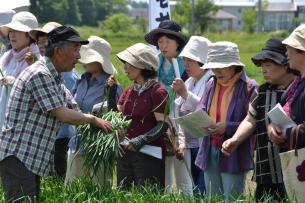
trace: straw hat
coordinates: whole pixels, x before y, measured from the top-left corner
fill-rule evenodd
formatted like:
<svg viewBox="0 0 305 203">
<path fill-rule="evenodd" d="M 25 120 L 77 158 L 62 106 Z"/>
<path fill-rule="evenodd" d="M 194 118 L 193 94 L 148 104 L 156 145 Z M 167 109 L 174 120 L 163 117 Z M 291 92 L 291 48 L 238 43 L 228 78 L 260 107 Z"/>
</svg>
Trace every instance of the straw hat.
<svg viewBox="0 0 305 203">
<path fill-rule="evenodd" d="M 116 74 L 117 72 L 115 68 L 109 59 L 112 49 L 110 43 L 105 40 L 97 36 L 90 36 L 88 40 L 90 44 L 81 47 L 80 52 L 81 57 L 78 61 L 83 64 L 88 64 L 93 62 L 97 62 L 101 64 L 105 72 L 112 75 L 112 74 Z"/>
<path fill-rule="evenodd" d="M 257 66 L 260 66 L 263 60 L 271 60 L 278 64 L 283 65 L 289 64 L 286 56 L 286 50 L 287 52 L 285 45 L 283 45 L 281 40 L 277 39 L 269 39 L 266 43 L 264 47 L 260 53 L 256 55 L 251 58 L 253 63 Z"/>
<path fill-rule="evenodd" d="M 54 29 L 62 25 L 56 22 L 49 22 L 47 23 L 41 28 L 37 28 L 30 31 L 29 34 L 32 38 L 33 39 L 37 41 L 38 40 L 37 37 L 37 33 L 40 32 L 46 34 L 47 34 L 53 30 Z"/>
<path fill-rule="evenodd" d="M 244 68 L 244 64 L 240 61 L 238 46 L 234 43 L 226 41 L 219 41 L 221 42 L 212 43 L 209 47 L 209 49 L 207 59 L 207 63 L 202 67 L 205 69 L 225 68 L 228 67 L 235 65 L 236 66 L 243 66 Z"/>
<path fill-rule="evenodd" d="M 204 64 L 206 63 L 209 46 L 211 43 L 209 40 L 203 37 L 197 36 L 192 36 L 187 43 L 182 51 L 179 56 L 181 57 L 185 57 L 196 61 L 201 63 Z"/>
<path fill-rule="evenodd" d="M 305 24 L 301 24 L 303 25 L 298 26 L 282 43 L 289 46 L 300 50 L 305 51 Z"/>
<path fill-rule="evenodd" d="M 175 22 L 170 20 L 164 20 L 159 24 L 158 28 L 152 30 L 146 34 L 145 35 L 144 37 L 146 41 L 150 44 L 157 46 L 158 45 L 157 40 L 158 40 L 157 37 L 159 34 L 171 35 L 176 37 L 180 42 L 179 43 L 182 48 L 186 43 L 187 39 L 185 35 L 182 34 L 181 30 L 181 26 Z"/>
<path fill-rule="evenodd" d="M 0 27 L 0 31 L 2 32 L 4 36 L 8 36 L 9 31 L 14 30 L 24 32 L 29 32 L 29 31 L 38 27 L 38 22 L 36 18 L 32 13 L 25 11 L 17 13 L 13 16 L 13 17 L 11 22 Z"/>
<path fill-rule="evenodd" d="M 158 59 L 153 50 L 151 47 L 145 44 L 141 43 L 137 43 L 129 47 L 125 50 L 117 54 L 117 56 L 121 61 L 126 62 L 139 69 L 145 69 L 150 70 L 157 71 L 158 67 Z"/>
</svg>

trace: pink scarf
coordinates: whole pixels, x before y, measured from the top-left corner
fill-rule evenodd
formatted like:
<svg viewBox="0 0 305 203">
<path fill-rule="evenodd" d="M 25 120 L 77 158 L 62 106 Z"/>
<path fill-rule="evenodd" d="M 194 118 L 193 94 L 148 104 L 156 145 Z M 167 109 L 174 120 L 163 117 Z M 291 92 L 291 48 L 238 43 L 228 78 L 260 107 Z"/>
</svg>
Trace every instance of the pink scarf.
<svg viewBox="0 0 305 203">
<path fill-rule="evenodd" d="M 28 47 L 26 47 L 19 52 L 17 52 L 13 49 L 11 49 L 4 54 L 3 57 L 4 57 L 2 61 L 1 59 L 1 63 L 0 66 L 5 70 L 9 63 L 10 63 L 12 59 L 14 59 L 20 63 L 18 69 L 15 73 L 16 74 L 12 74 L 8 68 L 6 71 L 5 71 L 7 76 L 8 75 L 16 77 L 27 67 L 30 65 L 25 61 L 25 58 L 27 51 L 28 53 L 28 48 L 35 56 L 35 57 L 39 58 L 40 56 L 39 50 L 38 46 L 34 43 L 33 43 Z"/>
</svg>

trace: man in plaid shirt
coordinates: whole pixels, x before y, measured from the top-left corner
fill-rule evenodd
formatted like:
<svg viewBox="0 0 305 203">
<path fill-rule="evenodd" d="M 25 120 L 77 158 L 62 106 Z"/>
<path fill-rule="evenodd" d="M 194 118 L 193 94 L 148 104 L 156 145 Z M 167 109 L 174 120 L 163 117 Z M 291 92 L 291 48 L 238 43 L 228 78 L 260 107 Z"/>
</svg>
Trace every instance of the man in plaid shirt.
<svg viewBox="0 0 305 203">
<path fill-rule="evenodd" d="M 111 128 L 111 124 L 104 120 L 89 114 L 80 113 L 76 103 L 71 95 L 64 86 L 61 81 L 59 72 L 64 72 L 71 71 L 80 57 L 79 51 L 81 46 L 88 43 L 88 41 L 81 39 L 77 31 L 69 27 L 61 26 L 50 32 L 48 38 L 49 42 L 46 51 L 46 58 L 41 59 L 29 67 L 19 76 L 14 84 L 9 100 L 5 121 L 0 136 L 0 173 L 6 201 L 12 201 L 24 196 L 29 196 L 32 200 L 39 199 L 40 176 L 48 176 L 53 172 L 54 166 L 54 145 L 59 127 L 61 122 L 78 125 L 90 123 L 99 127 L 107 131 Z"/>
</svg>

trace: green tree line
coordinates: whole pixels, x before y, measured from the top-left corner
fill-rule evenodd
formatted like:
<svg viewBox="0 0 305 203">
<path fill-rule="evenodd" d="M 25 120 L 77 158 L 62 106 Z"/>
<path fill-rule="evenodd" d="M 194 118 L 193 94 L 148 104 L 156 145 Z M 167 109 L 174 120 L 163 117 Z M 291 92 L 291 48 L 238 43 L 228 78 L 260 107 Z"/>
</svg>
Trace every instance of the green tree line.
<svg viewBox="0 0 305 203">
<path fill-rule="evenodd" d="M 82 25 L 97 26 L 99 22 L 104 20 L 108 16 L 117 13 L 127 13 L 128 11 L 127 4 L 128 6 L 128 0 L 66 0 L 30 0 L 30 10 L 38 19 L 39 23 L 45 23 L 50 21 L 54 21 L 59 22 L 63 24 Z"/>
</svg>

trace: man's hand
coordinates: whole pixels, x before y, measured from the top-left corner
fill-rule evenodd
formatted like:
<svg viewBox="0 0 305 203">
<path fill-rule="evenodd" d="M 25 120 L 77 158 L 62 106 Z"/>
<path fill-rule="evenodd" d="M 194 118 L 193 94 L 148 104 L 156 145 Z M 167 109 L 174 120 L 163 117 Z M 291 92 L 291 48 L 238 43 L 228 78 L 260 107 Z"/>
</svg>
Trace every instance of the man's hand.
<svg viewBox="0 0 305 203">
<path fill-rule="evenodd" d="M 267 129 L 267 133 L 270 140 L 274 143 L 279 145 L 280 144 L 284 143 L 287 139 L 283 132 L 282 132 L 280 128 L 275 125 L 271 123 L 271 124 L 268 125 Z"/>
<path fill-rule="evenodd" d="M 226 124 L 223 122 L 219 122 L 215 124 L 204 128 L 209 134 L 213 136 L 215 135 L 219 135 L 219 136 L 224 134 L 226 130 Z"/>
<path fill-rule="evenodd" d="M 94 116 L 92 124 L 97 127 L 101 128 L 105 131 L 107 132 L 112 129 L 112 124 L 108 121 L 102 119 Z"/>
<path fill-rule="evenodd" d="M 221 151 L 223 151 L 221 152 L 228 156 L 238 147 L 240 143 L 233 137 L 229 139 L 224 142 L 223 142 Z"/>
<path fill-rule="evenodd" d="M 185 85 L 185 84 L 181 78 L 176 78 L 173 82 L 171 86 L 175 92 L 183 98 L 186 99 L 188 95 L 187 89 Z"/>
</svg>

